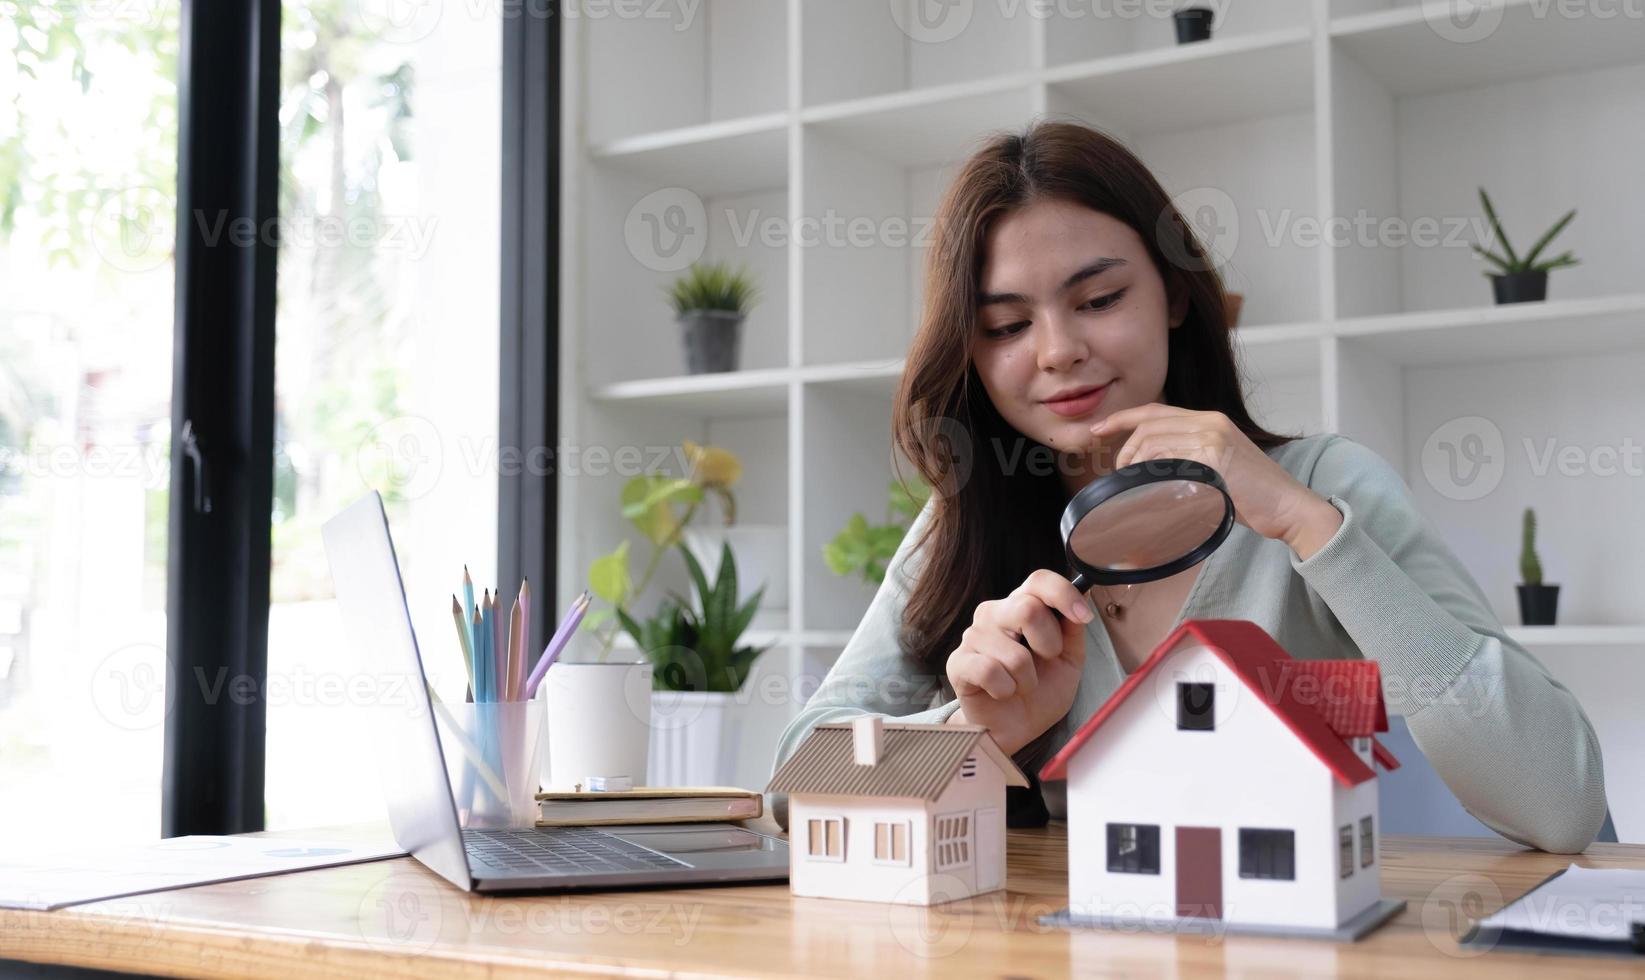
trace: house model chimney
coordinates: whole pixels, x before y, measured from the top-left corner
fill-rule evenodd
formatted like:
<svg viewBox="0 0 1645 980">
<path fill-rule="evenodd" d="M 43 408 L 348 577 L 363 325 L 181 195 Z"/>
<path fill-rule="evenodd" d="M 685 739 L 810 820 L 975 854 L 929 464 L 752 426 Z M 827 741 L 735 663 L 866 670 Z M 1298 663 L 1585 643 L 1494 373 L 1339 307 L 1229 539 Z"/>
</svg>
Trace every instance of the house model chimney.
<svg viewBox="0 0 1645 980">
<path fill-rule="evenodd" d="M 877 715 L 863 715 L 852 720 L 854 755 L 854 761 L 860 765 L 876 765 L 879 761 L 882 751 L 883 729 L 883 719 Z"/>
</svg>

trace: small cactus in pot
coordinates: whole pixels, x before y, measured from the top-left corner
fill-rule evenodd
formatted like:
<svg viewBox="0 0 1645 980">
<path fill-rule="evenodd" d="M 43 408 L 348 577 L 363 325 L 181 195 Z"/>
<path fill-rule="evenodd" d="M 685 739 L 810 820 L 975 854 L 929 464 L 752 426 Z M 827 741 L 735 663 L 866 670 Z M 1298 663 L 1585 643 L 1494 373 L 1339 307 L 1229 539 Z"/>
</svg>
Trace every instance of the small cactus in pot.
<svg viewBox="0 0 1645 980">
<path fill-rule="evenodd" d="M 1522 544 L 1519 562 L 1521 582 L 1517 588 L 1522 624 L 1527 626 L 1554 625 L 1556 618 L 1559 585 L 1545 585 L 1542 581 L 1542 567 L 1535 549 L 1536 518 L 1532 507 L 1524 510 L 1522 522 Z"/>
</svg>

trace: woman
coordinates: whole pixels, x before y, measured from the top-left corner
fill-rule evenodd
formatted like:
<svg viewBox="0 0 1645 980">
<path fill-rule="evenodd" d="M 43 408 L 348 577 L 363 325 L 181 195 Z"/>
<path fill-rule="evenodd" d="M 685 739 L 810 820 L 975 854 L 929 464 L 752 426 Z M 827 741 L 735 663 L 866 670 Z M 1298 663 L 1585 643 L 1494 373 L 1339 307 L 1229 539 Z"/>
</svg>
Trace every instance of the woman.
<svg viewBox="0 0 1645 980">
<path fill-rule="evenodd" d="M 1591 843 L 1606 814 L 1600 751 L 1591 726 L 1573 696 L 1505 633 L 1478 586 L 1419 512 L 1399 475 L 1373 451 L 1336 434 L 1288 438 L 1255 424 L 1242 400 L 1219 276 L 1160 185 L 1132 153 L 1098 132 L 1067 123 L 1042 123 L 990 142 L 964 165 L 940 204 L 927 264 L 925 313 L 907 360 L 893 421 L 896 444 L 937 490 L 904 539 L 862 623 L 818 691 L 784 733 L 775 758 L 780 765 L 816 724 L 874 712 L 902 721 L 981 723 L 1026 772 L 1035 772 L 1185 618 L 1248 619 L 1260 625 L 1296 657 L 1377 659 L 1390 709 L 1406 716 L 1414 739 L 1468 810 L 1517 843 L 1572 853 Z M 1065 577 L 1058 522 L 1065 503 L 1088 480 L 1120 466 L 1162 457 L 1198 459 L 1222 473 L 1239 521 L 1220 548 L 1201 564 L 1164 580 L 1079 594 Z M 1040 787 L 1051 816 L 1065 815 L 1062 782 Z"/>
</svg>

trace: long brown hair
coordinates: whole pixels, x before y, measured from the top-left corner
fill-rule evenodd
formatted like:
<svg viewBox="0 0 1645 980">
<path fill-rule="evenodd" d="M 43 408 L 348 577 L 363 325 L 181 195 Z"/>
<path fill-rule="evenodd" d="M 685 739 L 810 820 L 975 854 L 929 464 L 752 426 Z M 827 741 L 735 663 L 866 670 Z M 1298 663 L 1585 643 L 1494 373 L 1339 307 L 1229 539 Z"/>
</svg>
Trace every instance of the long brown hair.
<svg viewBox="0 0 1645 980">
<path fill-rule="evenodd" d="M 1112 216 L 1138 232 L 1172 296 L 1188 296 L 1186 319 L 1168 334 L 1168 364 L 1162 400 L 1183 408 L 1221 411 L 1259 447 L 1266 450 L 1291 440 L 1257 426 L 1245 406 L 1230 337 L 1223 283 L 1210 258 L 1155 177 L 1127 148 L 1101 132 L 1070 122 L 1039 122 L 1020 133 L 995 136 L 966 162 L 941 198 L 926 262 L 924 315 L 910 349 L 896 399 L 892 429 L 897 446 L 935 491 L 932 516 L 915 547 L 921 552 L 900 625 L 902 646 L 937 667 L 957 645 L 979 602 L 1006 595 L 1038 567 L 1067 572 L 1058 527 L 1068 497 L 1049 449 L 1016 431 L 995 409 L 970 359 L 987 235 L 996 220 L 1036 200 L 1063 200 Z"/>
</svg>

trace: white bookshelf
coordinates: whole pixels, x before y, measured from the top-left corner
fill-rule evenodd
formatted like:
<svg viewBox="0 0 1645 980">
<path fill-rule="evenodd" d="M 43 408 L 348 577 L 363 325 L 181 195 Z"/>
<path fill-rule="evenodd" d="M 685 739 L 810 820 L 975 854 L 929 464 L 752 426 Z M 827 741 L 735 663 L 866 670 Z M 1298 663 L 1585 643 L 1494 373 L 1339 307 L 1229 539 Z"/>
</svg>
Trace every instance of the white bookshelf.
<svg viewBox="0 0 1645 980">
<path fill-rule="evenodd" d="M 953 165 L 988 132 L 1047 116 L 1084 120 L 1130 144 L 1174 195 L 1221 195 L 1239 229 L 1223 275 L 1246 299 L 1237 339 L 1252 406 L 1268 427 L 1293 433 L 1340 432 L 1372 446 L 1402 473 L 1421 507 L 1512 625 L 1520 509 L 1537 507 L 1546 576 L 1562 585 L 1559 628 L 1513 630 L 1546 663 L 1596 647 L 1645 654 L 1638 595 L 1645 594 L 1645 495 L 1641 476 L 1537 474 L 1531 447 L 1618 447 L 1645 440 L 1645 285 L 1636 271 L 1645 266 L 1645 189 L 1634 164 L 1645 155 L 1645 19 L 1562 17 L 1563 5 L 1504 0 L 1483 12 L 1486 35 L 1458 40 L 1443 18 L 1449 5 L 1306 0 L 1224 5 L 1214 41 L 1177 47 L 1168 20 L 1030 15 L 1040 5 L 975 3 L 966 29 L 940 44 L 915 41 L 895 26 L 887 0 L 706 0 L 690 25 L 614 18 L 568 20 L 563 418 L 577 446 L 675 446 L 683 437 L 725 445 L 741 454 L 748 472 L 739 498 L 745 520 L 788 525 L 791 605 L 760 623 L 790 684 L 820 677 L 849 637 L 872 593 L 827 571 L 820 550 L 853 510 L 882 513 L 891 472 L 890 401 L 919 309 L 923 250 L 911 245 L 806 243 L 757 233 L 768 218 L 786 232 L 831 218 L 917 224 L 930 216 Z M 749 263 L 767 294 L 746 325 L 740 372 L 686 377 L 678 334 L 657 290 L 674 275 L 645 264 L 624 235 L 637 202 L 659 193 L 701 203 L 703 257 Z M 1571 206 L 1580 212 L 1558 241 L 1583 263 L 1552 273 L 1548 303 L 1495 307 L 1466 233 L 1447 246 L 1397 245 L 1385 236 L 1328 247 L 1275 231 L 1282 221 L 1372 218 L 1384 225 L 1479 221 L 1476 187 L 1484 184 L 1520 246 Z M 1423 450 L 1436 428 L 1468 415 L 1490 419 L 1504 439 L 1501 482 L 1480 500 L 1452 500 L 1425 475 Z M 615 504 L 619 475 L 563 477 L 560 577 L 569 600 L 591 559 L 626 532 Z"/>
</svg>

